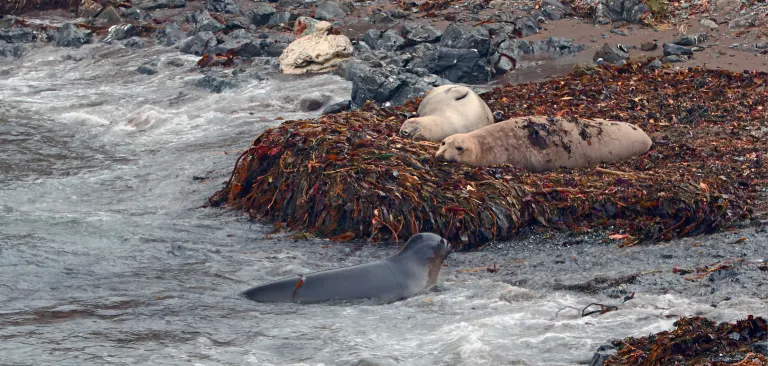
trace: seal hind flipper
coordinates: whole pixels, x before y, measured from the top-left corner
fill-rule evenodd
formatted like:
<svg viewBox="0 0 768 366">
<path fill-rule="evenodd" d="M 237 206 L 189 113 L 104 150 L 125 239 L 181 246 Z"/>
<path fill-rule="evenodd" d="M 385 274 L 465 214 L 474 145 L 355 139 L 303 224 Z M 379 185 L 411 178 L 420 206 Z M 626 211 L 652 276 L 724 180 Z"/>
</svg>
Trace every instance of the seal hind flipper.
<svg viewBox="0 0 768 366">
<path fill-rule="evenodd" d="M 469 94 L 471 90 L 469 88 L 465 87 L 458 86 L 454 86 L 449 88 L 443 92 L 457 101 L 467 97 Z"/>
</svg>

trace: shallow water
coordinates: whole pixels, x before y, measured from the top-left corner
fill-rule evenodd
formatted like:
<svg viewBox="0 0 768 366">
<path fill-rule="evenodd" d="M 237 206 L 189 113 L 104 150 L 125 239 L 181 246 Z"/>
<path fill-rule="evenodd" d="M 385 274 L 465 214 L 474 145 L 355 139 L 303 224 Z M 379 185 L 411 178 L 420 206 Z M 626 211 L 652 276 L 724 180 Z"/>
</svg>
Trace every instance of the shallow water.
<svg viewBox="0 0 768 366">
<path fill-rule="evenodd" d="M 313 118 L 320 113 L 299 111 L 299 100 L 308 95 L 324 95 L 328 103 L 348 98 L 352 85 L 332 75 L 292 78 L 272 74 L 269 66 L 253 66 L 269 79 L 251 82 L 218 95 L 189 86 L 188 81 L 201 76 L 193 67 L 197 58 L 159 47 L 130 53 L 119 46 L 96 44 L 75 51 L 47 47 L 33 51 L 21 61 L 0 60 L 0 357 L 2 365 L 105 365 L 165 364 L 344 365 L 366 364 L 449 365 L 567 365 L 588 362 L 595 348 L 609 338 L 644 335 L 670 328 L 678 315 L 703 314 L 721 321 L 742 318 L 746 312 L 765 311 L 757 300 L 746 298 L 733 301 L 730 307 L 713 308 L 697 300 L 665 295 L 640 295 L 621 311 L 584 319 L 574 311 L 556 312 L 565 306 L 580 307 L 607 299 L 563 292 L 514 287 L 497 280 L 456 276 L 457 265 L 471 263 L 462 253 L 452 254 L 442 272 L 440 290 L 392 304 L 291 305 L 258 304 L 238 297 L 238 293 L 258 283 L 300 273 L 362 263 L 392 254 L 397 248 L 296 241 L 283 236 L 265 239 L 270 227 L 252 223 L 239 213 L 199 207 L 227 179 L 237 155 L 263 130 L 280 123 L 280 119 Z M 160 57 L 159 75 L 137 75 L 134 68 L 152 57 Z M 80 62 L 63 59 L 72 52 L 87 56 Z M 171 59 L 184 59 L 185 67 L 174 67 L 167 62 Z"/>
</svg>

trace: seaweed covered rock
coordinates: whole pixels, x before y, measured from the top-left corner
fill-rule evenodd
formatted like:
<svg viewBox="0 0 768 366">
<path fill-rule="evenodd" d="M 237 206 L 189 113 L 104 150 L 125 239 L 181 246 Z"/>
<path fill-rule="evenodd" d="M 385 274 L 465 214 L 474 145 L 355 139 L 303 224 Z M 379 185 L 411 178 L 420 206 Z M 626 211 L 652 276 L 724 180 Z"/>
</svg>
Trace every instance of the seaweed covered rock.
<svg viewBox="0 0 768 366">
<path fill-rule="evenodd" d="M 272 222 L 278 227 L 301 230 L 318 236 L 347 240 L 364 237 L 374 240 L 405 239 L 418 232 L 435 232 L 470 249 L 491 241 L 508 239 L 535 225 L 580 232 L 605 228 L 627 234 L 623 245 L 719 231 L 750 217 L 753 212 L 767 209 L 764 194 L 768 180 L 768 167 L 765 163 L 768 140 L 764 127 L 768 119 L 763 109 L 768 101 L 768 73 L 739 73 L 702 69 L 653 71 L 646 68 L 647 63 L 632 63 L 619 67 L 578 67 L 564 78 L 544 82 L 504 86 L 480 95 L 492 110 L 508 118 L 533 115 L 574 116 L 625 121 L 638 125 L 652 138 L 654 145 L 646 155 L 593 168 L 561 169 L 537 175 L 507 164 L 481 168 L 434 160 L 438 144 L 401 139 L 398 133 L 401 123 L 418 107 L 418 97 L 397 108 L 379 108 L 369 102 L 360 110 L 323 116 L 315 120 L 288 121 L 263 133 L 237 160 L 230 181 L 208 201 L 214 206 L 224 205 L 248 212 L 253 218 Z"/>
<path fill-rule="evenodd" d="M 768 340 L 768 327 L 765 318 L 751 316 L 733 323 L 724 322 L 719 324 L 702 317 L 686 317 L 674 323 L 676 330 L 666 331 L 640 338 L 628 338 L 611 342 L 619 351 L 601 364 L 605 366 L 676 365 L 768 365 L 768 357 L 759 351 L 761 344 Z"/>
</svg>

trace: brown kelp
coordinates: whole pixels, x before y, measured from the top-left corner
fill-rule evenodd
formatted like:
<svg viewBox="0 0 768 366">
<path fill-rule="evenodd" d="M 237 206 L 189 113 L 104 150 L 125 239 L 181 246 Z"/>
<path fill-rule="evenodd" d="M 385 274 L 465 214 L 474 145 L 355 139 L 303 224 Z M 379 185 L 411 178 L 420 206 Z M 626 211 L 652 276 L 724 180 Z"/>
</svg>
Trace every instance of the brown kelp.
<svg viewBox="0 0 768 366">
<path fill-rule="evenodd" d="M 612 342 L 618 349 L 618 353 L 605 360 L 604 366 L 665 365 L 732 365 L 768 365 L 768 359 L 765 354 L 765 346 L 758 343 L 768 341 L 768 329 L 765 318 L 751 316 L 733 323 L 724 322 L 719 324 L 702 317 L 691 317 L 683 318 L 674 323 L 675 329 L 639 338 L 632 337 Z"/>
<path fill-rule="evenodd" d="M 534 225 L 581 231 L 597 228 L 609 230 L 627 246 L 645 240 L 662 240 L 725 229 L 765 208 L 767 173 L 764 154 L 768 147 L 768 74 L 753 72 L 736 73 L 696 68 L 678 71 L 646 69 L 646 62 L 636 62 L 620 67 L 578 67 L 564 78 L 543 82 L 499 87 L 481 96 L 493 110 L 509 117 L 541 115 L 613 119 L 637 124 L 648 132 L 655 144 L 647 154 L 620 162 L 583 169 L 564 169 L 536 175 L 511 166 L 477 168 L 434 160 L 437 144 L 403 139 L 397 135 L 401 123 L 418 105 L 418 98 L 396 108 L 380 108 L 370 103 L 359 110 L 308 120 L 288 121 L 261 134 L 237 161 L 230 180 L 208 202 L 244 210 L 254 218 L 267 220 L 282 228 L 302 230 L 315 235 L 341 240 L 368 238 L 373 240 L 406 239 L 417 232 L 434 231 L 467 248 L 475 248 L 493 240 L 507 239 Z"/>
</svg>

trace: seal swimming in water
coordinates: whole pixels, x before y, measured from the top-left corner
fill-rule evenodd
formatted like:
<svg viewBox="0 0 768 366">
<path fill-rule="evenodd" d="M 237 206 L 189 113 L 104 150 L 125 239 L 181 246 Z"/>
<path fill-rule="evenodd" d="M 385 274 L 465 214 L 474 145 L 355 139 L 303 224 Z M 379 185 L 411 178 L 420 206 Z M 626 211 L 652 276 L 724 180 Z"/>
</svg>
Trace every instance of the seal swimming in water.
<svg viewBox="0 0 768 366">
<path fill-rule="evenodd" d="M 412 296 L 435 285 L 443 262 L 452 251 L 451 247 L 447 240 L 433 233 L 420 233 L 410 238 L 399 252 L 380 261 L 343 268 L 317 272 L 279 280 L 261 285 L 243 292 L 244 296 L 251 300 L 261 302 L 283 302 L 316 303 L 334 300 L 373 299 L 389 302 L 401 300 Z"/>
<path fill-rule="evenodd" d="M 495 123 L 493 114 L 485 102 L 468 87 L 457 85 L 442 85 L 430 91 L 421 102 L 417 111 L 418 117 L 411 118 L 405 121 L 401 127 L 400 136 L 407 138 L 437 142 L 453 134 L 470 132 Z"/>
<path fill-rule="evenodd" d="M 469 133 L 452 135 L 443 140 L 436 154 L 436 158 L 476 166 L 485 166 L 499 164 L 510 164 L 534 172 L 541 172 L 561 168 L 583 168 L 602 162 L 612 162 L 644 154 L 650 149 L 652 142 L 648 135 L 638 127 L 628 123 L 600 119 L 552 118 L 536 116 L 509 119 Z"/>
</svg>

